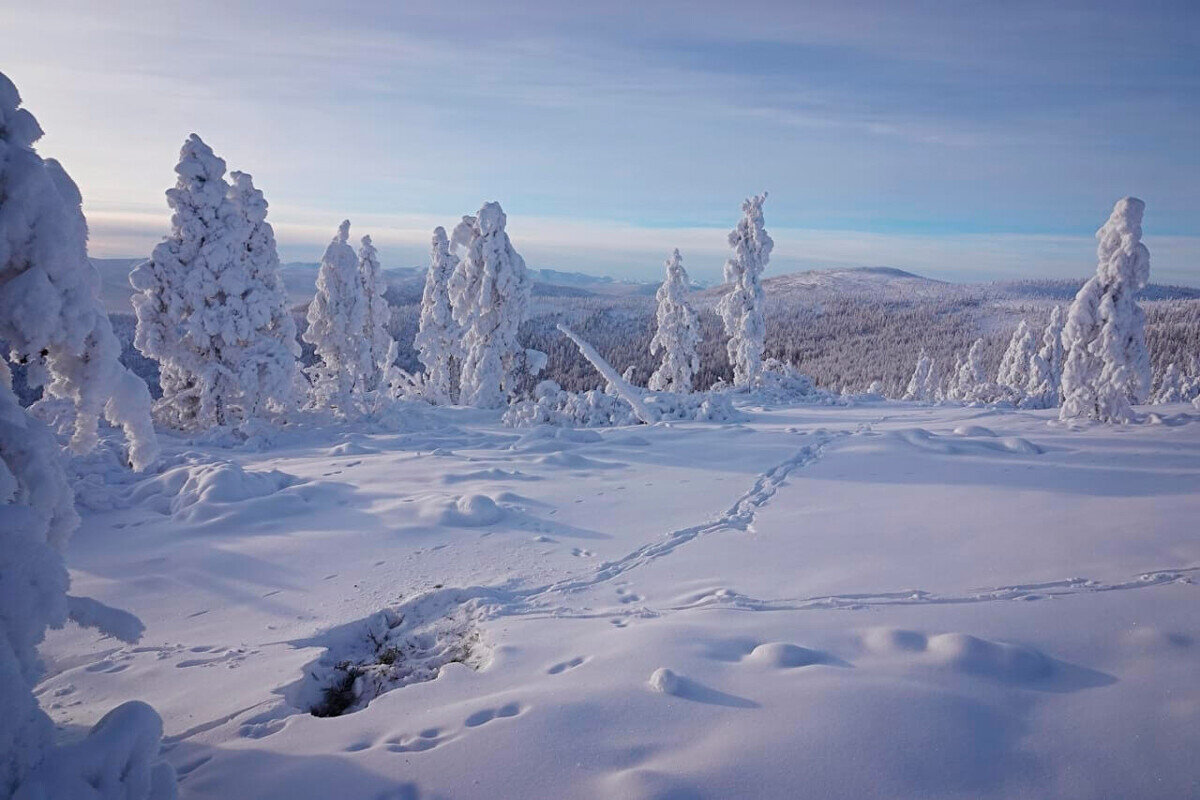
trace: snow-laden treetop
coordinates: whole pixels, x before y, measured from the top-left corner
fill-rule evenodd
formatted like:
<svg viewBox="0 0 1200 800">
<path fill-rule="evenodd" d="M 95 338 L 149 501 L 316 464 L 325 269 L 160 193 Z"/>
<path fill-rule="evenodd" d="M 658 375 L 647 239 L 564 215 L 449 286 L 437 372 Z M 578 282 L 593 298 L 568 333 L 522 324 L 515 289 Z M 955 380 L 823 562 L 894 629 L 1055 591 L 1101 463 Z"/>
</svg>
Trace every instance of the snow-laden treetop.
<svg viewBox="0 0 1200 800">
<path fill-rule="evenodd" d="M 1097 275 L 1104 284 L 1123 282 L 1132 293 L 1145 287 L 1148 281 L 1150 265 L 1148 248 L 1142 243 L 1142 223 L 1145 207 L 1145 202 L 1132 196 L 1123 198 L 1116 203 L 1108 221 L 1096 232 L 1098 263 Z"/>
</svg>

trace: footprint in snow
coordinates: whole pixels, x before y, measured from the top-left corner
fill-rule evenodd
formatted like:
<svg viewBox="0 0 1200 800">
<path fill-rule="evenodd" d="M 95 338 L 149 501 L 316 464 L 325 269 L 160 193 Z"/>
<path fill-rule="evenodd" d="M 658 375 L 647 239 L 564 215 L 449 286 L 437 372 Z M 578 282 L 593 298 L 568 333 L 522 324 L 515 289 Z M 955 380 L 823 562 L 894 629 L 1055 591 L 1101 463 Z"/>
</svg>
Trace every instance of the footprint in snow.
<svg viewBox="0 0 1200 800">
<path fill-rule="evenodd" d="M 585 662 L 586 658 L 582 656 L 578 656 L 566 661 L 558 663 L 550 667 L 546 670 L 547 674 L 556 675 L 579 666 Z"/>
<path fill-rule="evenodd" d="M 503 718 L 514 717 L 521 713 L 524 709 L 517 703 L 509 703 L 497 709 L 483 709 L 472 714 L 464 721 L 465 726 L 471 728 L 477 727 L 498 718 Z"/>
</svg>

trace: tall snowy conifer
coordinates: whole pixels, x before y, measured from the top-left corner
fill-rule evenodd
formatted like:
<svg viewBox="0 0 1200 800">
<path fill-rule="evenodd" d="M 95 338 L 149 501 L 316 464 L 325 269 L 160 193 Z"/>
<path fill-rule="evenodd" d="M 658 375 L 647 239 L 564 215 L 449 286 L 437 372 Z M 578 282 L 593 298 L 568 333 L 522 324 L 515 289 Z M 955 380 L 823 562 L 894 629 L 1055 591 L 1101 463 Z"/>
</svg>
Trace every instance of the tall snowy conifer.
<svg viewBox="0 0 1200 800">
<path fill-rule="evenodd" d="M 745 200 L 742 205 L 743 217 L 727 238 L 735 254 L 725 264 L 724 275 L 728 290 L 719 302 L 717 308 L 729 339 L 727 345 L 729 360 L 734 372 L 734 386 L 747 386 L 755 384 L 761 376 L 765 336 L 761 275 L 767 265 L 774 244 L 764 227 L 762 207 L 768 194 L 764 193 Z"/>
<path fill-rule="evenodd" d="M 651 353 L 656 355 L 661 352 L 661 365 L 650 377 L 648 386 L 651 390 L 684 393 L 692 392 L 694 375 L 699 369 L 697 346 L 700 340 L 698 318 L 688 301 L 689 281 L 679 250 L 675 249 L 665 263 L 666 276 L 656 295 L 658 305 L 656 313 L 657 329 L 651 343 Z"/>
<path fill-rule="evenodd" d="M 459 340 L 458 329 L 453 317 L 448 288 L 451 277 L 460 260 L 452 253 L 445 230 L 440 226 L 434 229 L 431 246 L 431 260 L 422 295 L 418 330 L 414 344 L 425 370 L 424 385 L 427 399 L 432 403 L 447 404 L 451 402 L 452 362 L 456 356 Z"/>
<path fill-rule="evenodd" d="M 285 338 L 286 331 L 271 229 L 265 227 L 266 203 L 247 175 L 233 188 L 225 179 L 225 163 L 194 133 L 181 147 L 177 185 L 166 193 L 172 212 L 172 233 L 154 248 L 151 259 L 132 270 L 129 281 L 136 291 L 133 301 L 138 322 L 134 343 L 143 354 L 158 361 L 163 397 L 155 409 L 165 423 L 184 430 L 236 424 L 260 412 L 269 397 L 286 406 L 294 351 Z"/>
<path fill-rule="evenodd" d="M 44 405 L 68 405 L 73 416 L 72 449 L 85 452 L 96 444 L 100 414 L 125 429 L 131 463 L 140 470 L 157 458 L 157 445 L 150 417 L 150 396 L 144 383 L 119 364 L 119 346 L 98 298 L 99 277 L 85 254 L 87 233 L 78 188 L 54 160 L 43 161 L 32 145 L 42 133 L 34 117 L 22 107 L 16 87 L 0 72 L 0 338 L 10 347 L 5 356 L 25 365 L 31 385 L 44 387 Z M 12 374 L 6 358 L 0 358 L 0 798 L 7 800 L 53 752 L 54 724 L 41 708 L 32 692 L 44 669 L 36 651 L 47 629 L 64 626 L 69 614 L 69 576 L 62 559 L 65 547 L 79 520 L 58 444 L 51 430 L 20 405 L 12 388 Z M 114 793 L 125 787 L 111 784 Z"/>
<path fill-rule="evenodd" d="M 314 407 L 332 409 L 342 417 L 355 416 L 362 411 L 363 394 L 367 391 L 365 366 L 371 362 L 369 344 L 365 340 L 367 301 L 359 271 L 358 257 L 348 243 L 350 222 L 345 220 L 323 255 L 317 279 L 317 291 L 307 310 L 308 327 L 303 336 L 303 340 L 315 346 L 317 361 L 306 370 L 312 383 L 311 402 Z"/>
<path fill-rule="evenodd" d="M 1037 352 L 1037 341 L 1026 320 L 1022 319 L 1013 334 L 1001 362 L 998 372 L 996 382 L 999 386 L 1007 388 L 1010 392 L 1023 396 L 1029 381 L 1030 365 Z"/>
<path fill-rule="evenodd" d="M 255 188 L 250 174 L 234 171 L 229 196 L 237 214 L 240 263 L 238 269 L 247 282 L 243 296 L 252 331 L 247 340 L 238 373 L 242 394 L 240 403 L 243 415 L 248 418 L 260 417 L 269 404 L 280 410 L 292 409 L 296 403 L 295 388 L 298 371 L 297 364 L 301 351 L 296 335 L 295 323 L 288 309 L 286 293 L 282 279 L 273 228 L 266 220 L 268 205 L 261 191 Z"/>
<path fill-rule="evenodd" d="M 1061 401 L 1062 372 L 1065 355 L 1062 343 L 1062 333 L 1064 326 L 1063 307 L 1056 305 L 1052 311 L 1050 320 L 1042 335 L 1042 344 L 1037 353 L 1031 358 L 1029 379 L 1026 388 L 1026 404 L 1037 408 L 1049 408 L 1057 406 Z"/>
<path fill-rule="evenodd" d="M 388 358 L 393 340 L 388 327 L 391 311 L 385 296 L 386 284 L 382 275 L 377 252 L 369 235 L 362 237 L 358 254 L 360 278 L 362 282 L 365 301 L 364 340 L 365 347 L 363 371 L 366 377 L 366 391 L 379 389 L 388 365 Z"/>
<path fill-rule="evenodd" d="M 80 453 L 90 451 L 98 441 L 98 421 L 101 416 L 124 429 L 130 463 L 139 470 L 157 459 L 158 447 L 150 417 L 150 395 L 144 383 L 119 362 L 120 347 L 99 299 L 99 276 L 87 256 L 87 231 L 79 189 L 56 161 L 42 159 L 32 145 L 43 134 L 34 117 L 20 106 L 20 95 L 7 77 L 0 73 L 0 340 L 9 346 L 8 359 L 26 365 L 28 384 L 44 388 L 42 405 L 49 414 L 64 406 L 73 429 L 72 449 Z"/>
<path fill-rule="evenodd" d="M 1136 302 L 1136 293 L 1146 285 L 1149 275 L 1149 252 L 1141 240 L 1144 202 L 1131 196 L 1117 202 L 1109 219 L 1098 231 L 1098 270 L 1078 292 L 1069 311 L 1062 338 L 1066 354 L 1062 382 L 1064 399 L 1060 414 L 1063 420 L 1083 416 L 1106 422 L 1127 422 L 1134 418 L 1131 403 L 1145 402 L 1151 387 L 1151 369 L 1144 331 L 1144 314 Z"/>
<path fill-rule="evenodd" d="M 461 348 L 460 403 L 480 407 L 500 407 L 515 389 L 521 371 L 525 366 L 526 352 L 518 343 L 517 332 L 527 313 L 531 284 L 524 261 L 513 248 L 505 229 L 506 217 L 498 202 L 489 202 L 482 207 L 476 216 L 465 216 L 453 232 L 452 243 L 464 252 L 449 281 L 449 293 L 455 321 L 462 331 Z"/>
<path fill-rule="evenodd" d="M 904 395 L 902 399 L 926 402 L 936 399 L 938 384 L 934 361 L 922 349 Z"/>
</svg>

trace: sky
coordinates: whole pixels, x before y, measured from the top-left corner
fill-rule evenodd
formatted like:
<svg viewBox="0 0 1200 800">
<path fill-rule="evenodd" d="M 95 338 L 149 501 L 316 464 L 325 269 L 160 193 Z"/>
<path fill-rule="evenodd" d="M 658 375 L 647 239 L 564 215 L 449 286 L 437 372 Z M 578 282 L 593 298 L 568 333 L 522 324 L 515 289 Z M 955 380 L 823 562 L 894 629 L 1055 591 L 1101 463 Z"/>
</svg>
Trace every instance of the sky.
<svg viewBox="0 0 1200 800">
<path fill-rule="evenodd" d="M 776 242 L 771 273 L 825 266 L 891 266 L 950 280 L 1086 277 L 1095 267 L 1094 233 L 1122 195 L 1146 200 L 1145 234 L 1155 282 L 1200 285 L 1200 2 L 1021 2 L 719 2 L 341 2 L 154 2 L 0 2 L 1 64 L 46 132 L 38 151 L 61 161 L 83 190 L 94 257 L 141 257 L 170 230 L 165 196 L 182 141 L 195 131 L 233 168 L 251 173 L 268 199 L 283 261 L 316 261 L 342 218 L 353 221 L 352 235 L 371 234 L 389 268 L 427 264 L 430 233 L 497 199 L 507 212 L 512 240 L 529 265 L 642 279 L 658 277 L 669 250 L 679 247 L 694 280 L 718 281 L 742 197 L 767 190 L 766 224 Z"/>
</svg>

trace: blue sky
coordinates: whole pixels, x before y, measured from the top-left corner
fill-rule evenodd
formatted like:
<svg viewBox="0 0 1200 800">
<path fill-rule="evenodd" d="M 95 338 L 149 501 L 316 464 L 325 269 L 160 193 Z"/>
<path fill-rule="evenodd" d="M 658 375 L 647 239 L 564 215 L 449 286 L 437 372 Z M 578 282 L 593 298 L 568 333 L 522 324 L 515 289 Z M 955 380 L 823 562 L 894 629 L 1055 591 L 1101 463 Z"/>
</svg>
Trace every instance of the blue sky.
<svg viewBox="0 0 1200 800">
<path fill-rule="evenodd" d="M 657 276 L 669 249 L 679 246 L 695 278 L 716 280 L 742 196 L 768 189 L 767 224 L 777 242 L 772 272 L 824 265 L 887 265 L 951 279 L 1084 276 L 1094 268 L 1094 233 L 1118 197 L 1133 193 L 1147 201 L 1146 234 L 1156 282 L 1200 283 L 1200 2 L 1018 2 L 806 3 L 802 2 L 410 3 L 64 2 L 0 4 L 5 50 L 0 62 L 47 133 L 39 149 L 61 160 L 83 189 L 95 256 L 146 254 L 170 225 L 164 196 L 182 139 L 195 130 L 234 168 L 250 172 L 266 193 L 284 260 L 315 260 L 343 216 L 375 238 L 389 267 L 425 263 L 430 231 L 496 198 L 506 207 L 512 239 L 531 265 L 640 277 Z"/>
</svg>

